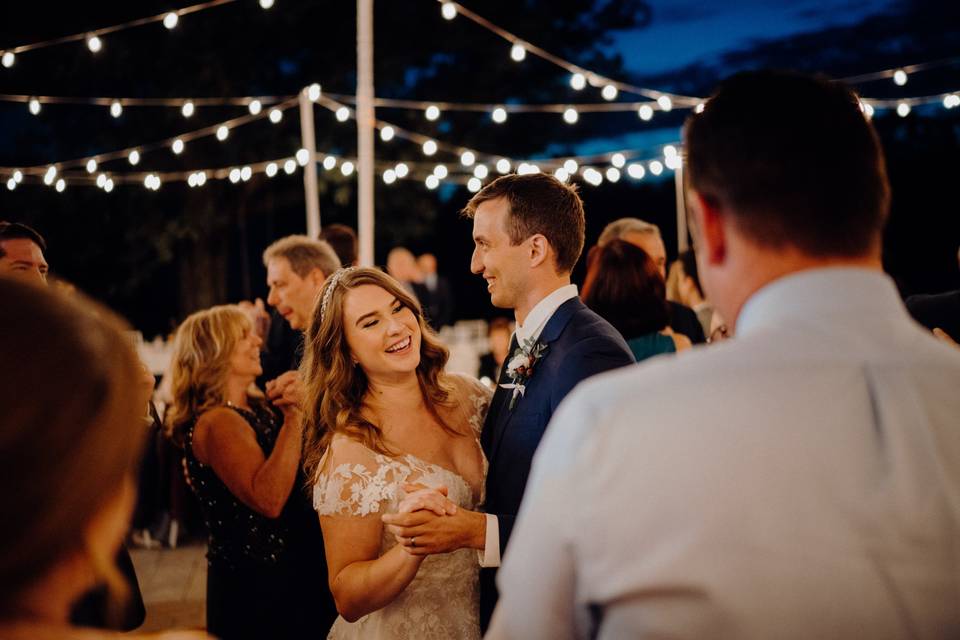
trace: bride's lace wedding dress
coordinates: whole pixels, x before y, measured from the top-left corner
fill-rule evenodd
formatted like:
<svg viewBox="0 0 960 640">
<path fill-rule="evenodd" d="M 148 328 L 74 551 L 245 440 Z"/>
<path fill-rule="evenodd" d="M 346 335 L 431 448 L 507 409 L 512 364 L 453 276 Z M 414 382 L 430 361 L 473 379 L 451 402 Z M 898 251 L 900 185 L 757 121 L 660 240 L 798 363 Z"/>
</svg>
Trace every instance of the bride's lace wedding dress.
<svg viewBox="0 0 960 640">
<path fill-rule="evenodd" d="M 347 639 L 382 640 L 480 639 L 479 618 L 478 555 L 474 549 L 461 549 L 451 553 L 428 556 L 422 563 L 415 578 L 397 598 L 386 606 L 351 623 L 341 617 L 336 620 L 328 637 L 333 640 Z M 405 494 L 402 488 L 405 483 L 418 483 L 432 487 L 448 487 L 448 498 L 464 509 L 477 510 L 482 501 L 482 479 L 479 486 L 473 488 L 460 474 L 409 454 L 389 458 L 354 442 L 347 455 L 330 455 L 330 448 L 321 463 L 314 489 L 314 506 L 320 516 L 363 517 L 379 517 L 386 513 L 395 513 Z M 491 392 L 473 378 L 459 377 L 458 393 L 479 448 L 479 437 Z M 381 538 L 380 556 L 397 544 L 395 538 L 384 528 Z M 486 462 L 484 458 L 483 477 L 486 473 Z"/>
</svg>

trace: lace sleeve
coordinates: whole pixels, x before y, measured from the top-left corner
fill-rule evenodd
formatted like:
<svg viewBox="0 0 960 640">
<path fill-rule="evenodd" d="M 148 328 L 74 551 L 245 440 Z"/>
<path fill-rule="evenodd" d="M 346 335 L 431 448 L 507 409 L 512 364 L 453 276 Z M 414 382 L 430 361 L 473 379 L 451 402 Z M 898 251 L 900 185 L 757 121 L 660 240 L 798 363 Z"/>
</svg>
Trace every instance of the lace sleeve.
<svg viewBox="0 0 960 640">
<path fill-rule="evenodd" d="M 319 468 L 313 491 L 314 508 L 321 517 L 338 515 L 361 517 L 384 512 L 387 504 L 397 499 L 398 486 L 404 481 L 409 471 L 385 457 L 346 437 L 337 436 L 333 440 Z"/>
<path fill-rule="evenodd" d="M 464 406 L 468 408 L 469 422 L 476 435 L 480 436 L 493 393 L 488 387 L 472 376 L 457 374 L 453 377 L 457 380 L 461 395 L 461 400 Z"/>
</svg>

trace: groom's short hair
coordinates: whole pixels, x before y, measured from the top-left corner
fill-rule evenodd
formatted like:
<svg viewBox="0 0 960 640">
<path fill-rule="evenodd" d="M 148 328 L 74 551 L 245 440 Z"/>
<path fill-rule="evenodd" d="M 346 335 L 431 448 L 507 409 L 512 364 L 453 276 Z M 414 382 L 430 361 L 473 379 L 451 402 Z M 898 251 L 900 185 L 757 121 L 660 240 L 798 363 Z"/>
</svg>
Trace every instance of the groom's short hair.
<svg viewBox="0 0 960 640">
<path fill-rule="evenodd" d="M 585 215 L 582 201 L 575 185 L 568 185 L 547 174 L 538 173 L 524 175 L 512 174 L 503 176 L 495 180 L 471 198 L 463 210 L 463 215 L 472 219 L 480 204 L 503 197 L 508 201 L 509 215 L 506 231 L 513 245 L 519 244 L 534 234 L 541 234 L 547 239 L 556 254 L 556 270 L 560 273 L 570 273 L 583 251 L 585 232 Z"/>
</svg>

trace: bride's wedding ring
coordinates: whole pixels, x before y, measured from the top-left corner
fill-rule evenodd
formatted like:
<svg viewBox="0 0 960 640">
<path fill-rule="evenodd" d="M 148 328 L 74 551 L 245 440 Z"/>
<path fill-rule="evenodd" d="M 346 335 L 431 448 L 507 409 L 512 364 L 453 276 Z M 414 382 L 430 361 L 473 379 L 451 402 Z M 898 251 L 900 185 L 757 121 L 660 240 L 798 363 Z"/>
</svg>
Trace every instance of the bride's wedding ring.
<svg viewBox="0 0 960 640">
<path fill-rule="evenodd" d="M 411 537 L 410 540 L 410 545 L 411 547 L 415 547 L 416 545 L 416 537 Z"/>
</svg>

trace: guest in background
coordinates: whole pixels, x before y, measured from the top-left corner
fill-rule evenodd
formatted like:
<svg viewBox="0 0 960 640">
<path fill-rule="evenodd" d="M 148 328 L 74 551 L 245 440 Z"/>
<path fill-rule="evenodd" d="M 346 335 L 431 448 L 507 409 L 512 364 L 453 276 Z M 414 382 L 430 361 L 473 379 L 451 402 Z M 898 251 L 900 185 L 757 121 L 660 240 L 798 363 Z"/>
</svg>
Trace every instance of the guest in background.
<svg viewBox="0 0 960 640">
<path fill-rule="evenodd" d="M 333 249 L 339 258 L 342 267 L 355 266 L 358 264 L 358 239 L 354 230 L 349 226 L 342 224 L 331 224 L 323 227 L 320 235 L 320 239 L 328 243 Z"/>
<path fill-rule="evenodd" d="M 501 372 L 503 364 L 509 355 L 509 348 L 513 329 L 509 319 L 502 317 L 497 317 L 489 322 L 487 334 L 490 351 L 481 357 L 478 376 L 482 382 L 495 388 Z"/>
<path fill-rule="evenodd" d="M 438 330 L 444 326 L 452 324 L 454 305 L 453 293 L 447 278 L 437 273 L 437 259 L 433 253 L 424 253 L 417 258 L 417 264 L 423 279 L 423 283 L 428 293 L 428 306 L 426 310 L 428 317 L 433 319 L 433 327 Z"/>
<path fill-rule="evenodd" d="M 935 294 L 917 294 L 906 298 L 906 305 L 912 317 L 918 322 L 933 332 L 939 338 L 955 346 L 960 342 L 960 289 Z M 958 251 L 958 262 L 960 262 L 960 251 Z"/>
<path fill-rule="evenodd" d="M 682 304 L 692 309 L 700 322 L 705 335 L 709 335 L 712 317 L 714 311 L 713 307 L 705 297 L 700 283 L 695 253 L 691 248 L 681 252 L 678 258 L 671 266 L 671 275 L 676 274 L 677 280 L 676 287 L 678 296 L 677 300 Z"/>
<path fill-rule="evenodd" d="M 674 333 L 669 326 L 669 309 L 665 295 L 665 285 L 657 266 L 644 250 L 624 240 L 614 239 L 601 246 L 593 247 L 588 258 L 588 267 L 583 290 L 583 302 L 620 332 L 638 362 L 657 354 L 678 352 L 691 347 L 691 342 L 685 335 Z"/>
<path fill-rule="evenodd" d="M 128 528 L 136 494 L 136 471 L 145 432 L 141 427 L 148 394 L 141 377 L 141 366 L 125 333 L 130 330 L 110 312 L 78 295 L 69 297 L 9 278 L 0 278 L 0 362 L 6 363 L 0 381 L 0 465 L 5 471 L 0 507 L 6 521 L 0 531 L 0 635 L 4 640 L 98 639 L 138 637 L 72 627 L 69 619 L 72 603 L 98 584 L 107 584 L 115 612 L 130 595 L 128 584 L 113 561 Z M 202 633 L 162 634 L 164 638 L 204 638 Z"/>
<path fill-rule="evenodd" d="M 44 256 L 47 249 L 45 240 L 38 232 L 26 225 L 14 222 L 0 221 L 0 274 L 22 279 L 32 280 L 45 285 L 49 268 Z"/>
<path fill-rule="evenodd" d="M 408 292 L 413 294 L 422 307 L 429 322 L 433 327 L 433 318 L 427 313 L 430 299 L 430 292 L 425 285 L 423 275 L 413 253 L 405 247 L 394 247 L 388 254 L 386 265 L 386 272 L 399 282 Z"/>
<path fill-rule="evenodd" d="M 608 224 L 599 237 L 597 245 L 601 246 L 616 238 L 622 239 L 641 248 L 651 257 L 661 274 L 662 279 L 666 280 L 666 249 L 659 228 L 655 225 L 636 218 L 621 218 Z M 706 342 L 704 332 L 695 312 L 684 304 L 668 301 L 670 316 L 669 323 L 674 332 L 685 335 L 695 344 Z"/>
<path fill-rule="evenodd" d="M 300 638 L 308 635 L 322 637 L 333 620 L 322 610 L 325 574 L 317 572 L 314 556 L 322 553 L 322 545 L 308 549 L 299 548 L 298 510 L 306 499 L 298 484 L 303 419 L 299 406 L 279 398 L 272 407 L 252 384 L 260 373 L 260 341 L 246 315 L 235 306 L 219 306 L 190 315 L 176 332 L 173 357 L 173 403 L 167 415 L 172 436 L 183 444 L 186 477 L 199 500 L 208 528 L 207 626 L 212 633 L 222 638 Z"/>
</svg>

